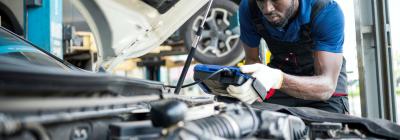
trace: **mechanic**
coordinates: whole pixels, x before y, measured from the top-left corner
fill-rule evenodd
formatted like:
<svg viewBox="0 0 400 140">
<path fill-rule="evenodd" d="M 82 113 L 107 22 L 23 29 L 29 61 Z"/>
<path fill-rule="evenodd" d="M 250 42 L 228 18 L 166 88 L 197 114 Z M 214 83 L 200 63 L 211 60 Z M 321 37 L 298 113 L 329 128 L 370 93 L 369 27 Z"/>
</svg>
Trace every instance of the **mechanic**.
<svg viewBox="0 0 400 140">
<path fill-rule="evenodd" d="M 344 16 L 342 11 L 338 4 L 332 0 L 242 0 L 239 9 L 239 17 L 241 34 L 240 36 L 241 44 L 245 51 L 245 65 L 241 67 L 241 71 L 245 73 L 252 73 L 252 76 L 259 80 L 266 89 L 270 89 L 264 102 L 272 103 L 296 107 L 310 107 L 332 112 L 341 113 L 348 113 L 347 84 L 347 79 L 345 67 L 345 60 L 342 53 L 344 38 Z M 226 89 L 231 95 L 247 103 L 252 103 L 259 99 L 257 94 L 251 86 L 253 80 L 249 80 L 241 86 L 230 86 Z M 259 55 L 259 46 L 261 37 L 266 41 L 268 48 L 272 55 L 269 65 L 262 64 Z"/>
</svg>

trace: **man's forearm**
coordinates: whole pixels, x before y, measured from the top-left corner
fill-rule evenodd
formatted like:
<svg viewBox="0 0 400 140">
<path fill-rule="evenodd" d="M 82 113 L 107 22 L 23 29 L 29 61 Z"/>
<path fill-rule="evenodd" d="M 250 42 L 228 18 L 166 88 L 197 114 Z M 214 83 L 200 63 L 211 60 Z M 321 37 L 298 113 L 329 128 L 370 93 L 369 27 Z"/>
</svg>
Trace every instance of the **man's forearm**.
<svg viewBox="0 0 400 140">
<path fill-rule="evenodd" d="M 261 63 L 261 60 L 258 58 L 250 58 L 246 57 L 245 60 L 245 64 L 247 65 L 257 63 Z"/>
<path fill-rule="evenodd" d="M 321 51 L 316 51 L 318 52 L 314 52 L 314 68 L 315 76 L 296 76 L 288 74 L 283 74 L 283 81 L 282 85 L 281 90 L 291 96 L 303 99 L 310 100 L 328 100 L 332 95 L 335 91 L 339 74 L 340 72 L 343 57 L 341 53 L 333 53 Z"/>
<path fill-rule="evenodd" d="M 245 52 L 245 64 L 249 65 L 247 64 L 261 63 L 259 56 L 259 48 L 257 47 L 250 47 L 246 44 L 242 42 L 240 42 Z"/>
<path fill-rule="evenodd" d="M 280 90 L 286 93 L 291 96 L 307 100 L 325 100 L 329 99 L 335 90 L 336 86 L 336 83 L 334 83 L 328 78 L 324 76 L 297 76 L 286 74 L 284 74 L 284 76 L 282 86 Z"/>
</svg>

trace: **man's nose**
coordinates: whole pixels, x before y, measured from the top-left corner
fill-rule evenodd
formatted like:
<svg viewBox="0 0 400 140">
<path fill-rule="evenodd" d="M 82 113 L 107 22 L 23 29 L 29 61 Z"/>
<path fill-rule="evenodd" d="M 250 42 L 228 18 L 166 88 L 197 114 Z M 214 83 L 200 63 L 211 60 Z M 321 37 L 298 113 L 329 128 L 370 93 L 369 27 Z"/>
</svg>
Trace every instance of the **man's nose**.
<svg viewBox="0 0 400 140">
<path fill-rule="evenodd" d="M 264 12 L 268 14 L 269 13 L 270 13 L 275 10 L 274 3 L 270 0 L 265 0 L 264 7 L 265 12 L 264 10 Z"/>
</svg>

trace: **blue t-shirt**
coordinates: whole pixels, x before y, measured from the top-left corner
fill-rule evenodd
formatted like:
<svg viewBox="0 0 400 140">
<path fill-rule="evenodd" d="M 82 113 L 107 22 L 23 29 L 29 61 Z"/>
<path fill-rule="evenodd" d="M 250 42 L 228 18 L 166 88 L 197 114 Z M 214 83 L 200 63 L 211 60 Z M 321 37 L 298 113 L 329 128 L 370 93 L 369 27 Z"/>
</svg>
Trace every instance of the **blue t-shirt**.
<svg viewBox="0 0 400 140">
<path fill-rule="evenodd" d="M 338 4 L 334 0 L 325 7 L 323 7 L 315 17 L 314 24 L 310 26 L 311 28 L 311 36 L 315 43 L 314 50 L 317 51 L 324 51 L 336 53 L 342 53 L 343 48 L 344 36 L 344 16 L 342 11 Z M 263 17 L 264 23 L 269 36 L 275 39 L 288 42 L 295 42 L 299 40 L 300 34 L 300 27 L 305 24 L 310 23 L 311 13 L 312 7 L 314 4 L 315 0 L 299 0 L 298 16 L 293 19 L 287 26 L 288 26 L 286 30 L 279 29 L 272 26 L 268 23 L 265 17 Z M 251 12 L 249 8 L 248 0 L 242 0 L 239 9 L 239 13 L 240 29 L 241 33 L 240 37 L 241 41 L 249 46 L 254 48 L 259 46 L 260 41 L 261 37 L 256 31 L 254 24 L 251 18 Z M 263 16 L 261 13 L 259 16 Z"/>
</svg>

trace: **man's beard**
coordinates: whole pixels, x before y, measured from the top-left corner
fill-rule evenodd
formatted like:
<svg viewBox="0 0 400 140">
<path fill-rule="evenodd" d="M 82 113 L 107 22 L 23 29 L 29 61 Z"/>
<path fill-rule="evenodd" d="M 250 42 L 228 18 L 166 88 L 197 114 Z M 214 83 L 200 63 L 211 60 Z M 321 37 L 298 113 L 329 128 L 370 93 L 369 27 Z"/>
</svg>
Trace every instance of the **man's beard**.
<svg viewBox="0 0 400 140">
<path fill-rule="evenodd" d="M 294 0 L 292 0 L 292 2 L 288 10 L 284 16 L 280 18 L 282 18 L 282 19 L 276 22 L 272 22 L 267 20 L 270 24 L 271 25 L 278 28 L 282 28 L 286 26 L 288 24 L 289 20 L 294 14 Z M 278 16 L 280 15 L 274 11 L 273 12 L 267 13 L 268 14 L 264 16 Z M 269 19 L 267 17 L 265 18 Z"/>
</svg>

